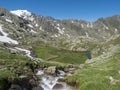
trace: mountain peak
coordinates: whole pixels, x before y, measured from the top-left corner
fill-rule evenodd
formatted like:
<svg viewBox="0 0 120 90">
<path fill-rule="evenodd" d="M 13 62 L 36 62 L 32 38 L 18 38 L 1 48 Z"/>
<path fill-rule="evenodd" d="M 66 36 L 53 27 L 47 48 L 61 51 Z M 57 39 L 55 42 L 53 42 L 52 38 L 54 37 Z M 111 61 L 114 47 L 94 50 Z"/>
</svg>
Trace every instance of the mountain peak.
<svg viewBox="0 0 120 90">
<path fill-rule="evenodd" d="M 15 11 L 10 11 L 11 13 L 23 18 L 24 19 L 30 20 L 33 21 L 35 19 L 32 17 L 32 13 L 26 10 L 13 10 Z"/>
<path fill-rule="evenodd" d="M 23 15 L 30 16 L 31 16 L 31 12 L 30 12 L 26 10 L 15 10 L 10 12 L 20 17 L 25 16 Z"/>
</svg>

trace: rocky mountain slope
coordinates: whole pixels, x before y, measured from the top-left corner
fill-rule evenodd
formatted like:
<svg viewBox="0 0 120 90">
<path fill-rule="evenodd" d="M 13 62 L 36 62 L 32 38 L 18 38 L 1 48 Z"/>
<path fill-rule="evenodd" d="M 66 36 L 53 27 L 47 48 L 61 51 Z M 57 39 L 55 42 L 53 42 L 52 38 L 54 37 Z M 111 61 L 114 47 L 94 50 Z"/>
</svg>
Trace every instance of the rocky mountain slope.
<svg viewBox="0 0 120 90">
<path fill-rule="evenodd" d="M 52 41 L 64 38 L 64 39 L 74 41 L 75 39 L 82 38 L 90 38 L 100 40 L 107 40 L 112 36 L 114 36 L 120 33 L 120 16 L 118 15 L 106 18 L 101 18 L 94 22 L 89 22 L 81 20 L 58 20 L 51 17 L 38 16 L 26 10 L 23 10 L 9 11 L 3 8 L 0 8 L 0 23 L 5 32 L 9 35 L 8 36 L 14 39 L 20 43 L 27 42 L 31 43 L 35 41 L 36 40 L 41 41 L 39 40 Z M 25 39 L 24 41 L 22 40 Z M 2 35 L 2 32 L 1 33 Z"/>
<path fill-rule="evenodd" d="M 26 10 L 21 10 L 9 11 L 4 8 L 0 7 L 0 84 L 0 88 L 1 90 L 5 83 L 4 78 L 6 81 L 6 76 L 7 78 L 7 85 L 9 81 L 9 77 L 13 79 L 14 76 L 15 80 L 10 80 L 10 82 L 15 83 L 17 77 L 18 83 L 17 81 L 18 85 L 21 81 L 19 83 L 19 78 L 23 78 L 30 77 L 27 80 L 35 79 L 35 73 L 32 72 L 36 65 L 40 65 L 41 70 L 40 72 L 44 72 L 43 68 L 49 68 L 49 66 L 54 66 L 64 71 L 65 71 L 66 75 L 64 76 L 72 76 L 67 78 L 66 79 L 70 85 L 76 85 L 76 88 L 82 90 L 88 90 L 87 85 L 91 84 L 90 80 L 93 80 L 93 76 L 92 78 L 87 78 L 85 77 L 88 73 L 87 72 L 94 75 L 96 74 L 94 71 L 94 67 L 96 67 L 96 70 L 100 71 L 101 73 L 94 79 L 96 79 L 105 81 L 105 84 L 109 78 L 105 78 L 111 76 L 111 75 L 119 79 L 119 75 L 114 74 L 116 75 L 110 74 L 116 71 L 119 71 L 118 65 L 114 65 L 117 61 L 118 63 L 119 54 L 120 40 L 119 42 L 120 34 L 120 16 L 118 15 L 113 16 L 106 18 L 101 18 L 94 22 L 90 22 L 82 20 L 61 20 L 55 19 L 51 17 L 46 17 L 38 15 L 36 15 Z M 111 71 L 107 71 L 108 73 L 104 73 L 105 71 L 101 72 L 101 69 L 105 69 L 110 67 L 109 65 L 111 65 Z M 38 81 L 35 88 L 40 88 L 34 90 L 43 90 L 42 87 L 38 87 Z M 96 85 L 95 88 L 91 87 L 91 90 L 96 90 L 96 88 L 97 84 L 95 82 L 91 82 Z M 105 79 L 101 79 L 102 74 L 103 72 L 106 77 L 103 78 Z M 84 80 L 88 81 L 89 83 L 84 84 Z M 108 82 L 104 90 L 109 86 Z M 44 81 L 44 76 L 46 79 L 45 73 L 42 78 Z M 32 84 L 36 83 L 32 80 L 34 82 L 30 82 L 28 83 Z M 81 78 L 83 73 L 84 75 L 85 78 Z M 78 81 L 77 79 L 79 75 L 80 79 Z M 82 83 L 83 87 L 79 87 Z M 73 74 L 75 70 L 79 70 L 77 71 Z M 50 85 L 48 82 L 48 89 Z M 56 77 L 51 76 L 55 79 Z M 24 88 L 28 88 L 29 86 L 28 87 L 24 87 Z M 115 86 L 113 89 L 115 90 Z M 88 77 L 90 77 L 89 74 Z M 101 87 L 100 90 L 102 90 Z M 84 66 L 85 68 L 82 67 Z M 54 71 L 56 70 L 55 68 Z M 69 71 L 72 70 L 74 71 Z M 59 74 L 60 76 L 60 71 Z"/>
</svg>

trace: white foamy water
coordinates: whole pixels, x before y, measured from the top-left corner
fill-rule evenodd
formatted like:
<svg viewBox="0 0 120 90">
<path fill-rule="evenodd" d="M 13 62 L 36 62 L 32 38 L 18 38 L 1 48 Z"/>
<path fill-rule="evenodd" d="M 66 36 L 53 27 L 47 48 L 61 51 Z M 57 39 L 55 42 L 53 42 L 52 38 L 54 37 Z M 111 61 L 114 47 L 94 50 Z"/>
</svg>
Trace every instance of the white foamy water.
<svg viewBox="0 0 120 90">
<path fill-rule="evenodd" d="M 65 72 L 61 70 L 58 70 L 60 74 L 58 76 L 48 75 L 44 73 L 44 70 L 40 70 L 35 74 L 37 75 L 41 75 L 40 82 L 40 86 L 45 90 L 74 90 L 69 87 L 71 86 L 69 86 L 64 82 L 60 82 L 59 79 L 64 78 Z M 54 89 L 54 86 L 57 84 L 61 85 L 61 87 L 59 87 L 56 89 Z"/>
<path fill-rule="evenodd" d="M 40 79 L 42 80 L 41 83 L 42 81 L 41 85 L 44 89 L 45 90 L 52 90 L 53 88 L 56 84 L 59 78 L 60 77 L 55 77 L 48 75 L 46 76 L 44 76 Z"/>
</svg>

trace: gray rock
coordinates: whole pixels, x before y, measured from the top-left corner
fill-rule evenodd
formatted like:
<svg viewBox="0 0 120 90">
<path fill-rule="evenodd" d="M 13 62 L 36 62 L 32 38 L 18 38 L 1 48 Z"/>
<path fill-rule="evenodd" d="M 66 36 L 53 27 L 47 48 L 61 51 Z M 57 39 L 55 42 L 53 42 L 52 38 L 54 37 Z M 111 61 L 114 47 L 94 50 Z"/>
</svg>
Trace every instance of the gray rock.
<svg viewBox="0 0 120 90">
<path fill-rule="evenodd" d="M 53 87 L 53 90 L 59 90 L 63 88 L 63 85 L 58 83 Z"/>
<path fill-rule="evenodd" d="M 56 66 L 51 66 L 50 68 L 49 66 L 45 72 L 47 74 L 52 74 L 52 75 L 56 73 Z"/>
</svg>

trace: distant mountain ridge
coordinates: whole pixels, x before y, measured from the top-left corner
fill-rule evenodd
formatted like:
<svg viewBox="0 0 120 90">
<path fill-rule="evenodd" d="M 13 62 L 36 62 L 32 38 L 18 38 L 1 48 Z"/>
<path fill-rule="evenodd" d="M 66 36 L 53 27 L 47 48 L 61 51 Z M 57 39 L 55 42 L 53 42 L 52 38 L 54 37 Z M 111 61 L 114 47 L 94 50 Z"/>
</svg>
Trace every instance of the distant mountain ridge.
<svg viewBox="0 0 120 90">
<path fill-rule="evenodd" d="M 81 43 L 80 38 L 85 39 L 90 42 L 100 42 L 109 40 L 111 37 L 115 37 L 120 34 L 120 15 L 117 15 L 106 18 L 101 18 L 94 22 L 89 22 L 82 20 L 61 20 L 55 19 L 51 17 L 38 16 L 26 10 L 21 10 L 9 11 L 1 7 L 0 10 L 0 25 L 2 25 L 2 27 L 1 27 L 5 33 L 7 33 L 9 38 L 16 40 L 19 44 L 28 43 L 32 43 L 36 41 L 50 42 L 54 42 L 58 44 L 56 45 L 59 46 L 58 43 L 61 43 L 61 40 L 71 43 Z M 1 30 L 0 32 L 0 36 L 2 34 Z M 73 45 L 69 48 L 71 48 L 75 45 Z M 83 42 L 87 42 L 85 41 L 83 40 Z"/>
</svg>

